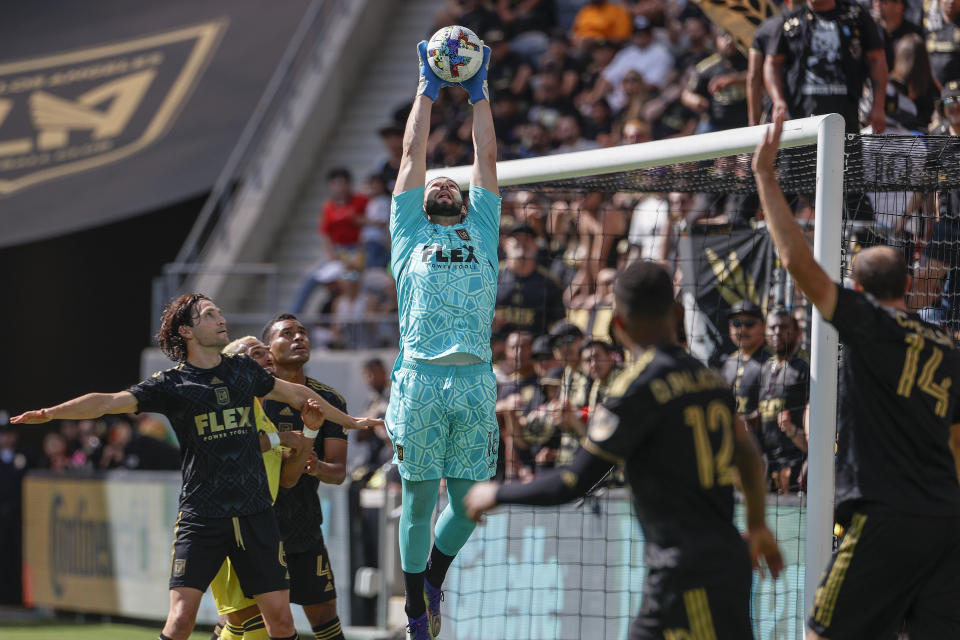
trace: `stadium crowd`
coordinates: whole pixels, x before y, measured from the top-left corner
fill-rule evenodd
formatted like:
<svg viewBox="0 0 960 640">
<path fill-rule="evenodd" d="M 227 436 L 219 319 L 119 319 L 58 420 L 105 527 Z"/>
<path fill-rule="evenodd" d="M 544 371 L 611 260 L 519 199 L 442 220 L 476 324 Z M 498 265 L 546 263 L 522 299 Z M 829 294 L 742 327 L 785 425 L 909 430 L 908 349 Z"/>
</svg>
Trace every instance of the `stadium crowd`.
<svg viewBox="0 0 960 640">
<path fill-rule="evenodd" d="M 779 109 L 794 117 L 839 112 L 845 116 L 848 131 L 909 134 L 960 134 L 960 48 L 953 37 L 960 6 L 946 0 L 934 2 L 925 16 L 917 0 L 875 0 L 872 4 L 810 0 L 804 6 L 783 4 L 747 47 L 713 24 L 693 2 L 577 0 L 450 0 L 429 32 L 445 24 L 461 24 L 477 32 L 492 49 L 489 80 L 501 161 L 678 137 L 760 123 Z M 693 276 L 677 258 L 678 237 L 695 229 L 720 231 L 755 226 L 764 218 L 755 197 L 678 193 L 538 192 L 514 189 L 503 194 L 499 288 L 493 336 L 495 366 L 500 382 L 498 414 L 502 421 L 501 474 L 522 478 L 566 459 L 608 382 L 624 364 L 622 352 L 611 340 L 612 282 L 617 271 L 636 259 L 656 259 L 673 271 L 677 285 Z M 346 168 L 328 173 L 329 199 L 319 217 L 318 229 L 336 260 L 309 276 L 293 307 L 331 319 L 314 329 L 313 340 L 338 349 L 394 345 L 396 302 L 389 270 L 389 197 L 399 168 L 406 103 L 379 130 L 385 153 L 358 189 Z M 792 300 L 760 300 L 716 321 L 721 332 L 729 320 L 728 353 L 713 353 L 711 363 L 723 367 L 732 386 L 743 389 L 742 408 L 764 446 L 772 491 L 794 491 L 803 488 L 808 367 L 805 357 L 805 310 L 798 304 L 797 316 L 775 306 Z M 959 234 L 952 194 L 943 193 L 938 200 L 918 198 L 897 218 L 910 223 L 896 232 L 910 234 L 918 288 L 913 302 L 928 320 L 956 325 L 956 266 L 949 252 Z M 444 91 L 435 105 L 427 158 L 431 168 L 471 163 L 470 113 L 464 92 Z M 879 227 L 888 224 L 875 197 L 848 200 L 853 217 L 878 216 Z M 795 207 L 798 218 L 811 216 L 811 207 L 801 200 Z M 824 37 L 796 38 L 810 28 Z M 313 293 L 319 284 L 324 291 L 319 303 Z"/>
</svg>

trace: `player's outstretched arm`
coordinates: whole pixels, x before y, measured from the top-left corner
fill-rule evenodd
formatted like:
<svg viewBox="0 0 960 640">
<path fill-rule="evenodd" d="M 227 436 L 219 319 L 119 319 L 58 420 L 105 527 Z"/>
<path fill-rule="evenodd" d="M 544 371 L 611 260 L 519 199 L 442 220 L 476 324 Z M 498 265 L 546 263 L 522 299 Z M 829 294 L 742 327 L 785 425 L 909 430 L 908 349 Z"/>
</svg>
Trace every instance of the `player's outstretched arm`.
<svg viewBox="0 0 960 640">
<path fill-rule="evenodd" d="M 510 483 L 502 485 L 492 482 L 477 483 L 470 490 L 464 500 L 468 516 L 477 522 L 485 512 L 501 504 L 554 505 L 565 503 L 582 496 L 606 475 L 612 465 L 611 461 L 580 447 L 569 465 L 556 468 L 537 475 L 533 481 L 526 483 Z"/>
<path fill-rule="evenodd" d="M 837 286 L 815 260 L 807 240 L 795 219 L 777 182 L 774 166 L 783 125 L 783 116 L 775 118 L 754 152 L 753 167 L 761 206 L 782 263 L 789 271 L 802 291 L 828 321 L 832 318 L 837 302 Z"/>
<path fill-rule="evenodd" d="M 138 402 L 135 396 L 127 390 L 115 393 L 91 393 L 67 401 L 53 407 L 29 411 L 12 418 L 10 423 L 17 424 L 40 424 L 56 419 L 93 419 L 108 414 L 136 413 Z"/>
<path fill-rule="evenodd" d="M 747 428 L 746 424 L 738 417 L 736 422 L 734 444 L 734 463 L 739 471 L 741 486 L 744 497 L 746 509 L 747 530 L 745 537 L 749 547 L 754 566 L 758 566 L 758 560 L 761 556 L 775 579 L 783 568 L 783 560 L 775 538 L 768 528 L 765 521 L 765 489 L 763 481 L 762 461 L 759 450 Z"/>
<path fill-rule="evenodd" d="M 405 126 L 401 161 L 393 195 L 399 195 L 404 192 L 424 185 L 426 170 L 426 150 L 430 127 L 430 115 L 433 103 L 438 97 L 440 89 L 451 84 L 440 79 L 432 70 L 427 62 L 427 41 L 421 41 L 417 46 L 419 61 L 419 77 L 417 94 Z"/>
<path fill-rule="evenodd" d="M 472 170 L 471 184 L 481 187 L 495 194 L 499 195 L 496 164 L 497 160 L 497 143 L 492 112 L 489 100 L 484 100 L 473 104 L 473 126 L 472 130 L 475 154 L 474 162 Z"/>
<path fill-rule="evenodd" d="M 324 417 L 346 429 L 365 429 L 371 427 L 384 425 L 383 419 L 373 418 L 355 418 L 338 409 L 329 403 L 321 396 L 306 386 L 282 380 L 276 378 L 274 389 L 264 397 L 269 400 L 274 400 L 288 404 L 297 410 L 301 412 L 307 400 L 313 400 L 322 412 Z"/>
</svg>

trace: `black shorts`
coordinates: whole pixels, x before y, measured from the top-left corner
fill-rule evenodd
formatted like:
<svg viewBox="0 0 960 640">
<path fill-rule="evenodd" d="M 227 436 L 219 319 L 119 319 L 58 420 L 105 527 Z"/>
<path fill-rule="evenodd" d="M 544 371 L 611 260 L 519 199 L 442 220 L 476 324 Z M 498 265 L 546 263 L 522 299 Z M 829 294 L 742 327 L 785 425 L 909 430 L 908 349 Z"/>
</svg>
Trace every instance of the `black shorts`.
<svg viewBox="0 0 960 640">
<path fill-rule="evenodd" d="M 304 606 L 323 603 L 336 598 L 335 584 L 327 550 L 322 537 L 307 551 L 296 553 L 286 553 L 286 559 L 290 577 L 290 602 Z"/>
<path fill-rule="evenodd" d="M 752 580 L 751 564 L 746 545 L 742 544 L 725 551 L 726 555 L 716 557 L 701 570 L 650 569 L 645 577 L 640 614 L 632 623 L 628 640 L 661 640 L 665 638 L 706 638 L 746 640 L 753 638 L 750 615 L 750 599 Z"/>
<path fill-rule="evenodd" d="M 273 509 L 271 508 L 256 514 L 229 518 L 206 518 L 180 513 L 175 530 L 169 587 L 190 587 L 205 591 L 226 558 L 230 558 L 244 593 L 251 596 L 289 588 L 289 580 L 283 556 L 279 533 Z"/>
<path fill-rule="evenodd" d="M 910 640 L 960 638 L 960 529 L 960 517 L 951 518 L 894 514 L 865 507 L 854 513 L 837 550 L 830 562 L 817 590 L 808 623 L 815 632 L 832 640 L 894 637 L 905 621 Z"/>
</svg>

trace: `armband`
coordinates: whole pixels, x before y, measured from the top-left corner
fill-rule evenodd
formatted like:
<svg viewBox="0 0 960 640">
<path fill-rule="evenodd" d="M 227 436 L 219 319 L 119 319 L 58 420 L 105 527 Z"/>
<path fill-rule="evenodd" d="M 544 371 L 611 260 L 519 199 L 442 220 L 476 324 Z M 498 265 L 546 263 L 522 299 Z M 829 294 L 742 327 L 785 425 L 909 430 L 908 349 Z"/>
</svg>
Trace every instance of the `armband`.
<svg viewBox="0 0 960 640">
<path fill-rule="evenodd" d="M 266 434 L 268 441 L 270 445 L 271 449 L 278 447 L 281 443 L 280 442 L 279 434 L 275 432 L 271 432 Z"/>
</svg>

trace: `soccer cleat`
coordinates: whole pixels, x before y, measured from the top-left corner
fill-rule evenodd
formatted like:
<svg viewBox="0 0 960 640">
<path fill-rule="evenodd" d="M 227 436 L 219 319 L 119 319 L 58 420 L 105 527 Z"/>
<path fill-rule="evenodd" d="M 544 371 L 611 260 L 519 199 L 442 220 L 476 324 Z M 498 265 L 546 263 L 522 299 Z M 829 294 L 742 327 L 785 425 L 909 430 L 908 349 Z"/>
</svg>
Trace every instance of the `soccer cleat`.
<svg viewBox="0 0 960 640">
<path fill-rule="evenodd" d="M 407 636 L 408 640 L 433 640 L 434 636 L 430 632 L 428 618 L 428 613 L 425 613 L 416 619 L 408 617 Z"/>
<path fill-rule="evenodd" d="M 444 598 L 443 590 L 432 586 L 428 580 L 424 580 L 425 599 L 429 624 L 429 630 L 432 637 L 436 638 L 439 634 L 442 620 L 441 613 L 441 602 Z"/>
</svg>

